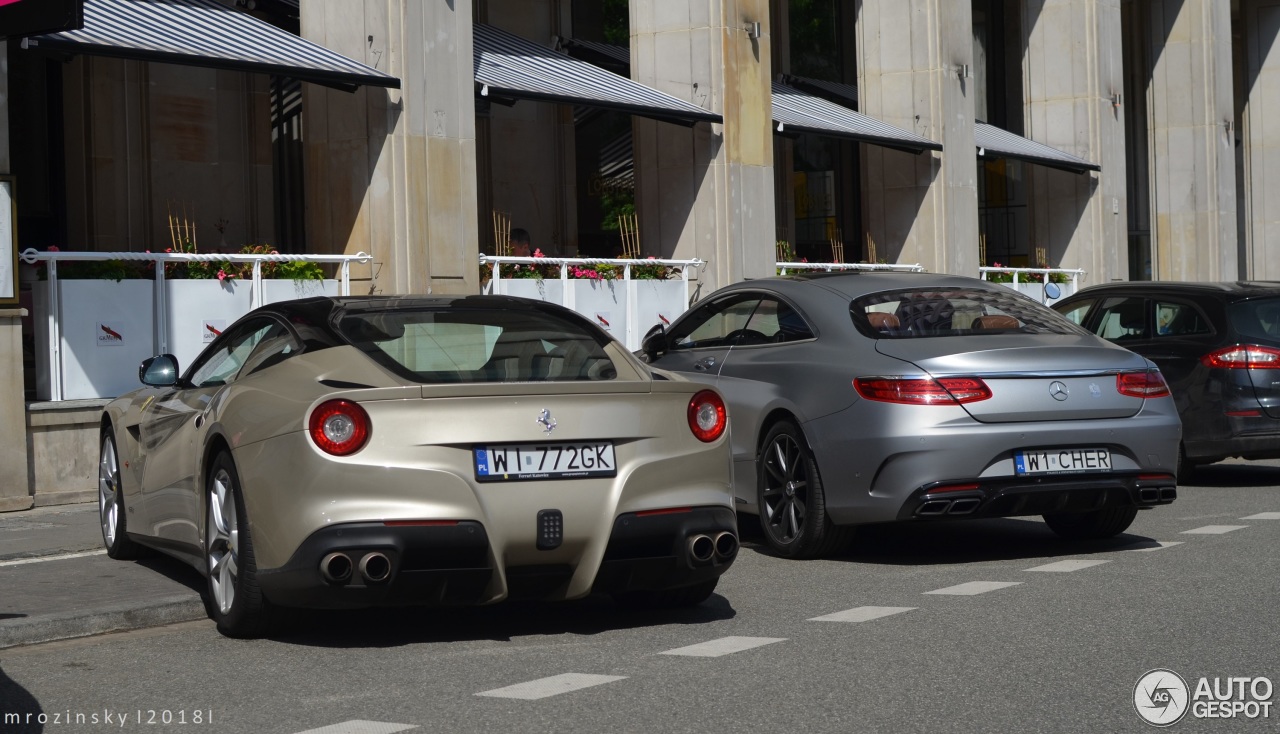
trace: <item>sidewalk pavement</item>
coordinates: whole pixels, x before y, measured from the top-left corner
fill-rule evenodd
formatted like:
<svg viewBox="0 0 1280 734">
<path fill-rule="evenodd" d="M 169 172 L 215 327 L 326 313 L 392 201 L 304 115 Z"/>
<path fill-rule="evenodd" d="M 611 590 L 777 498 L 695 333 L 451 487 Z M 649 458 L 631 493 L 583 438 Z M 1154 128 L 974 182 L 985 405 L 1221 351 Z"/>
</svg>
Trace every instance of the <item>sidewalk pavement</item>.
<svg viewBox="0 0 1280 734">
<path fill-rule="evenodd" d="M 114 561 L 103 550 L 96 502 L 84 504 L 38 508 L 18 513 L 0 514 L 0 648 L 202 619 L 207 616 L 199 593 L 205 584 L 201 575 L 181 561 L 158 555 L 137 561 Z"/>
</svg>

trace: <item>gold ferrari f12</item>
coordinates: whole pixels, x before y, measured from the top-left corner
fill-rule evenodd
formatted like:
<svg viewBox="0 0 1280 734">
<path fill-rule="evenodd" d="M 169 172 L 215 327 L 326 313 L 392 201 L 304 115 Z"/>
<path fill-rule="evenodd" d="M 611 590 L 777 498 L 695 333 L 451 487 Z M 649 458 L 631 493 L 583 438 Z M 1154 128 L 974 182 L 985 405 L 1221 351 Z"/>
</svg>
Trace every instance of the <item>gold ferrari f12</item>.
<svg viewBox="0 0 1280 734">
<path fill-rule="evenodd" d="M 185 560 L 206 575 L 208 612 L 227 636 L 267 634 L 282 607 L 341 608 L 386 605 L 484 604 L 511 598 L 574 599 L 599 591 L 642 606 L 690 606 L 708 598 L 738 551 L 723 400 L 716 391 L 643 364 L 597 326 L 561 306 L 504 296 L 403 297 L 310 298 L 260 307 L 230 326 L 180 374 L 175 357 L 162 355 L 143 361 L 139 375 L 144 387 L 110 402 L 101 417 L 100 514 L 104 542 L 111 558 L 131 558 L 151 548 Z"/>
</svg>

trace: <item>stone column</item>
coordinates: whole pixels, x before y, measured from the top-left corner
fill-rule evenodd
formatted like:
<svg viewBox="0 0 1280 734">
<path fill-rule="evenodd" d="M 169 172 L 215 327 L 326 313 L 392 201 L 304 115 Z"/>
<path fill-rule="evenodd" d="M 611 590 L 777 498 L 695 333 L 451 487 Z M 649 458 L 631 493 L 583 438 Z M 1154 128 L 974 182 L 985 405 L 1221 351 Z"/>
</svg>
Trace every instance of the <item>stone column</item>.
<svg viewBox="0 0 1280 734">
<path fill-rule="evenodd" d="M 24 393 L 21 336 L 21 318 L 28 314 L 24 308 L 0 308 L 0 360 L 6 364 L 6 369 L 0 370 L 0 434 L 7 438 L 0 442 L 0 512 L 29 509 L 33 504 L 30 488 L 27 455 L 27 435 Z"/>
<path fill-rule="evenodd" d="M 690 4 L 668 0 L 632 0 L 630 7 L 632 76 L 638 81 L 722 115 L 725 124 L 699 123 L 691 128 L 636 117 L 635 126 L 637 198 L 641 242 L 647 254 L 681 258 L 701 258 L 709 263 L 700 276 L 701 295 L 735 281 L 774 274 L 774 202 L 769 15 L 768 0 L 712 0 Z M 762 35 L 752 39 L 747 26 L 759 21 Z"/>
<path fill-rule="evenodd" d="M 1230 3 L 1219 0 L 1150 0 L 1148 23 L 1151 74 L 1149 127 L 1152 156 L 1151 166 L 1153 278 L 1169 280 L 1232 280 L 1238 278 L 1235 157 L 1234 146 Z"/>
<path fill-rule="evenodd" d="M 1046 247 L 1049 266 L 1086 269 L 1088 284 L 1128 278 L 1128 233 L 1124 114 L 1123 87 L 1123 56 L 1120 0 L 1022 0 L 1022 16 L 1024 100 L 1023 136 L 1100 165 L 1102 171 L 1077 174 L 1030 164 L 1023 169 L 1029 172 L 1032 248 Z"/>
<path fill-rule="evenodd" d="M 478 289 L 478 228 L 471 0 L 424 2 L 417 0 L 302 0 L 300 35 L 401 79 L 402 90 L 365 87 L 351 94 L 306 83 L 304 91 L 308 252 L 368 252 L 374 256 L 374 266 L 352 276 L 369 278 L 366 285 L 353 283 L 353 293 L 475 293 Z"/>
<path fill-rule="evenodd" d="M 863 216 L 867 232 L 876 246 L 876 256 L 889 262 L 921 263 L 928 271 L 977 276 L 978 263 L 977 173 L 972 79 L 963 75 L 971 67 L 973 54 L 971 3 L 952 0 L 924 0 L 909 3 L 898 0 L 861 0 L 858 4 L 857 31 L 859 107 L 863 113 L 942 143 L 944 152 L 914 155 L 876 146 L 863 147 Z"/>
<path fill-rule="evenodd" d="M 1263 280 L 1280 280 L 1280 186 L 1271 185 L 1280 174 L 1280 43 L 1280 3 L 1275 0 L 1243 0 L 1240 10 L 1240 30 L 1244 47 L 1243 113 L 1240 117 L 1241 129 L 1237 134 L 1243 144 L 1243 237 L 1241 277 Z"/>
</svg>

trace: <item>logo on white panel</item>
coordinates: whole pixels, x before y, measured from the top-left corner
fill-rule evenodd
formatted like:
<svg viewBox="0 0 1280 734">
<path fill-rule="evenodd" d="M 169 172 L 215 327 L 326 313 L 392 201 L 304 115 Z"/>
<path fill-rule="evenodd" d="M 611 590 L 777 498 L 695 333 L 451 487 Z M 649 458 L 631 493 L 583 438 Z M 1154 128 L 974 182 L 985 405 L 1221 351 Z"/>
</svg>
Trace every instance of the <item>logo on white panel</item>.
<svg viewBox="0 0 1280 734">
<path fill-rule="evenodd" d="M 611 330 L 610 316 L 610 312 L 595 312 L 595 319 L 597 324 L 602 328 L 606 330 Z"/>
<path fill-rule="evenodd" d="M 124 344 L 124 337 L 118 327 L 107 323 L 97 322 L 96 341 L 99 346 L 118 346 Z"/>
<path fill-rule="evenodd" d="M 226 320 L 202 320 L 202 342 L 207 343 L 211 342 L 219 336 L 226 328 Z"/>
</svg>

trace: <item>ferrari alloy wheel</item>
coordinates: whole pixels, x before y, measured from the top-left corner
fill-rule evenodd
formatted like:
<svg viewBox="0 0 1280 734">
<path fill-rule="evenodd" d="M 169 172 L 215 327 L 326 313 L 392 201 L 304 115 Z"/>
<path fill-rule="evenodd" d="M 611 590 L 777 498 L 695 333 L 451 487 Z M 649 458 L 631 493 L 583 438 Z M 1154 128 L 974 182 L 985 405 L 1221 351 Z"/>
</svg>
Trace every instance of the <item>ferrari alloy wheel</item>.
<svg viewBox="0 0 1280 734">
<path fill-rule="evenodd" d="M 790 422 L 783 421 L 774 425 L 766 436 L 757 462 L 760 520 L 767 542 L 776 553 L 789 558 L 814 558 L 830 554 L 840 548 L 849 539 L 850 529 L 833 525 L 825 510 L 825 496 L 817 465 L 800 429 Z"/>
<path fill-rule="evenodd" d="M 272 610 L 258 588 L 254 558 L 237 473 L 230 457 L 223 452 L 215 458 L 210 468 L 206 485 L 208 498 L 205 534 L 206 563 L 208 588 L 206 603 L 209 613 L 223 634 L 234 637 L 249 637 L 260 636 L 268 631 Z"/>
<path fill-rule="evenodd" d="M 142 555 L 144 548 L 133 541 L 126 535 L 126 521 L 121 488 L 121 476 L 119 459 L 114 439 L 109 428 L 105 428 L 102 435 L 99 469 L 99 509 L 101 530 L 105 548 L 109 557 L 116 559 L 133 559 Z"/>
</svg>

